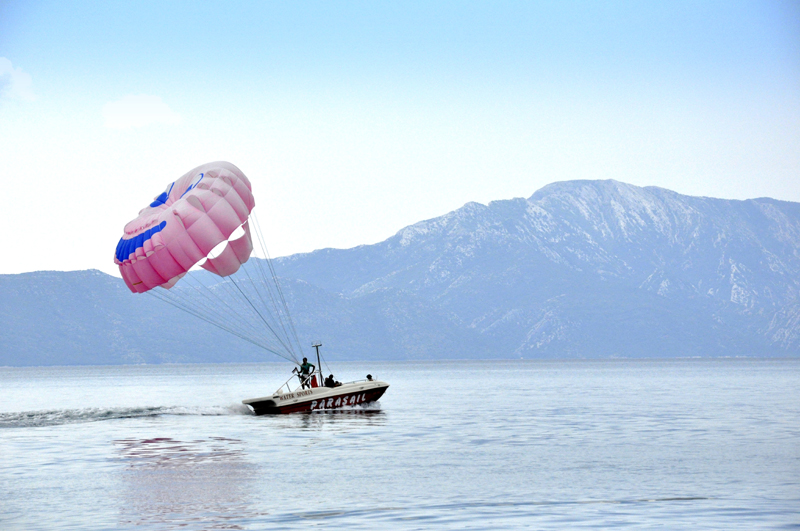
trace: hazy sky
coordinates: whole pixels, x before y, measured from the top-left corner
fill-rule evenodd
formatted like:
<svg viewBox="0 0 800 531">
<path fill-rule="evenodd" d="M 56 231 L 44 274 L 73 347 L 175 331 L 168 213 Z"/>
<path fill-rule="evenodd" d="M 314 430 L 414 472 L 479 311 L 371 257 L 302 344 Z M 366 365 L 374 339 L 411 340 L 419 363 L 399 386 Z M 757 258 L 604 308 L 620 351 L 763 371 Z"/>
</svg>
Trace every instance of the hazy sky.
<svg viewBox="0 0 800 531">
<path fill-rule="evenodd" d="M 638 185 L 658 185 L 686 194 L 741 199 L 765 196 L 800 202 L 800 9 L 796 1 L 542 2 L 202 2 L 33 2 L 0 1 L 0 154 L 3 201 L 0 210 L 0 273 L 95 268 L 114 273 L 113 254 L 124 225 L 177 177 L 206 161 L 227 160 L 239 166 L 253 182 L 259 216 L 273 256 L 382 241 L 408 224 L 446 213 L 468 202 L 525 197 L 552 181 L 611 178 Z"/>
</svg>

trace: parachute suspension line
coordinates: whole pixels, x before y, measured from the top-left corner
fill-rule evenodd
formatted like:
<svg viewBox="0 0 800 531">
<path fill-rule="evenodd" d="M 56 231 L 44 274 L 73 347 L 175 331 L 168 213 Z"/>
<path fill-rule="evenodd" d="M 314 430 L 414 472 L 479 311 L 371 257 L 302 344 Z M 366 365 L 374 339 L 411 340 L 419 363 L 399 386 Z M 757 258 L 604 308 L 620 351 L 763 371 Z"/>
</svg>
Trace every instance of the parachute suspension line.
<svg viewBox="0 0 800 531">
<path fill-rule="evenodd" d="M 183 300 L 177 297 L 171 299 L 163 294 L 151 290 L 146 293 L 185 312 L 241 338 L 256 345 L 257 343 L 219 322 L 209 318 L 189 305 Z M 175 296 L 174 292 L 169 295 Z M 263 347 L 259 343 L 258 347 Z"/>
<path fill-rule="evenodd" d="M 238 281 L 231 278 L 224 278 L 219 282 L 208 285 L 203 279 L 204 271 L 188 271 L 179 284 L 169 289 L 146 291 L 153 297 L 266 351 L 299 365 L 298 356 L 303 350 L 284 294 L 264 240 L 263 234 L 254 213 L 251 213 L 252 225 L 269 270 L 269 275 L 255 253 L 251 264 L 243 263 L 240 267 L 247 278 L 240 276 Z M 248 304 L 241 304 L 243 298 Z"/>
<path fill-rule="evenodd" d="M 233 281 L 233 284 L 239 291 L 245 299 L 259 316 L 264 323 L 275 336 L 284 348 L 290 353 L 292 352 L 285 344 L 282 339 L 258 310 L 249 298 L 235 281 Z M 297 362 L 296 358 L 294 361 Z"/>
<path fill-rule="evenodd" d="M 259 272 L 262 280 L 261 283 L 263 286 L 272 305 L 272 315 L 276 316 L 277 322 L 283 332 L 283 337 L 294 353 L 294 349 L 291 341 L 291 337 L 286 329 L 285 318 L 284 320 L 282 310 L 279 308 L 272 290 L 270 281 L 265 274 L 258 259 L 252 261 L 259 265 L 250 267 L 257 268 L 257 272 Z M 301 347 L 298 351 L 302 352 Z"/>
<path fill-rule="evenodd" d="M 199 314 L 201 309 L 205 311 L 205 315 L 207 319 L 221 324 L 229 328 L 236 330 L 240 335 L 244 335 L 265 344 L 258 331 L 248 331 L 246 327 L 242 326 L 246 321 L 243 323 L 234 319 L 225 319 L 225 314 L 219 312 L 218 306 L 211 298 L 213 294 L 210 289 L 206 289 L 193 285 L 192 281 L 200 281 L 193 275 L 187 275 L 183 284 L 187 287 L 183 289 L 179 286 L 173 288 L 163 295 L 177 299 L 183 297 L 187 300 L 182 301 L 187 305 L 194 308 Z M 197 294 L 194 297 L 190 296 L 190 292 Z"/>
<path fill-rule="evenodd" d="M 254 265 L 250 268 L 255 268 L 262 281 L 261 283 L 263 286 L 271 303 L 272 312 L 281 328 L 288 343 L 291 344 L 291 338 L 286 329 L 285 322 L 283 318 L 283 313 L 277 303 L 273 292 L 273 288 L 276 279 L 267 277 L 260 262 L 260 259 L 251 261 Z M 258 221 L 254 218 L 254 213 L 251 213 L 252 226 L 260 246 L 261 242 L 258 240 L 259 228 Z"/>
<path fill-rule="evenodd" d="M 197 300 L 197 297 L 194 297 L 188 292 L 193 291 L 188 287 L 176 287 L 168 291 L 157 293 L 160 297 L 187 308 L 191 309 L 192 313 L 201 315 L 206 321 L 210 321 L 230 328 L 233 328 L 221 320 L 219 316 L 215 316 L 213 311 L 206 305 L 204 300 Z"/>
<path fill-rule="evenodd" d="M 217 285 L 223 287 L 231 299 L 235 300 L 239 300 L 243 299 L 248 302 L 248 305 L 243 307 L 248 308 L 248 311 L 252 320 L 250 324 L 263 332 L 263 327 L 259 324 L 253 324 L 261 319 L 262 323 L 265 319 L 262 313 L 260 314 L 250 300 L 241 291 L 233 279 L 222 282 Z M 272 327 L 267 323 L 267 328 L 271 333 L 268 341 L 272 343 L 277 339 L 281 343 L 280 339 L 275 333 Z M 293 353 L 285 349 L 287 353 L 293 356 Z M 281 347 L 275 346 L 276 349 Z"/>
<path fill-rule="evenodd" d="M 240 335 L 233 330 L 219 323 L 209 319 L 202 315 L 194 311 L 189 307 L 183 305 L 170 300 L 162 295 L 154 292 L 154 290 L 148 290 L 147 293 L 156 298 L 181 310 L 211 324 L 256 346 L 290 361 L 293 361 L 285 357 L 283 354 L 256 342 L 247 337 Z"/>
<path fill-rule="evenodd" d="M 152 290 L 147 292 L 157 296 L 162 300 L 182 309 L 216 326 L 271 352 L 275 350 L 257 333 L 249 332 L 241 327 L 236 320 L 227 321 L 220 318 L 220 313 L 213 308 L 205 304 L 205 300 L 199 302 L 196 297 L 189 297 L 188 289 L 183 289 L 176 287 L 162 293 Z M 192 291 L 197 292 L 196 287 Z M 187 280 L 186 284 L 189 285 Z"/>
<path fill-rule="evenodd" d="M 262 336 L 263 330 L 259 327 L 254 327 L 251 322 L 244 321 L 240 322 L 235 319 L 223 319 L 225 314 L 221 314 L 211 301 L 209 306 L 210 295 L 190 284 L 192 280 L 200 281 L 192 274 L 188 274 L 184 279 L 185 288 L 177 286 L 163 292 L 148 291 L 159 298 L 213 325 L 281 357 L 288 360 L 294 361 L 281 352 L 279 348 L 273 346 Z M 256 330 L 250 332 L 242 328 L 242 322 L 246 323 Z M 191 292 L 199 294 L 195 296 L 190 296 Z M 199 296 L 203 298 L 198 300 Z"/>
<path fill-rule="evenodd" d="M 229 310 L 238 319 L 231 322 L 236 323 L 240 332 L 268 343 L 266 337 L 262 337 L 263 331 L 253 324 L 254 323 L 228 304 L 216 291 L 207 285 L 201 280 L 200 275 L 187 275 L 186 280 L 186 285 L 191 285 L 189 281 L 195 281 L 198 285 L 203 287 L 201 289 L 195 288 L 200 293 L 204 295 L 209 300 L 213 307 L 214 301 L 210 299 L 209 294 L 212 296 Z M 218 286 L 225 284 L 227 282 L 223 280 Z"/>
<path fill-rule="evenodd" d="M 287 331 L 285 313 L 279 306 L 272 288 L 272 281 L 274 284 L 275 279 L 269 279 L 264 272 L 260 259 L 253 261 L 257 264 L 256 266 L 263 280 L 263 284 L 271 303 L 273 311 L 273 315 L 275 315 L 287 342 L 292 346 L 292 338 Z M 302 353 L 302 349 L 298 343 L 298 351 Z"/>
<path fill-rule="evenodd" d="M 269 309 L 269 308 L 262 294 L 260 289 L 258 289 L 258 283 L 254 281 L 249 272 L 245 266 L 247 264 L 243 264 L 242 267 L 247 277 L 254 289 L 264 308 Z M 297 360 L 297 355 L 287 335 L 285 336 L 286 342 L 283 342 L 284 336 L 278 338 L 282 345 L 286 347 L 288 352 Z M 282 328 L 284 328 L 284 335 L 286 331 L 281 319 L 279 317 L 278 321 Z M 278 335 L 270 325 L 268 325 L 277 338 Z M 262 284 L 266 287 L 267 286 L 266 282 L 259 282 Z"/>
<path fill-rule="evenodd" d="M 257 216 L 253 211 L 252 216 L 255 222 L 254 226 L 255 232 L 271 274 L 273 282 L 277 290 L 293 335 L 299 349 L 302 353 L 302 347 L 292 318 L 277 276 L 264 239 Z M 261 267 L 260 262 L 258 267 Z"/>
<path fill-rule="evenodd" d="M 273 262 L 269 254 L 264 237 L 257 219 L 256 217 L 256 233 L 272 277 L 284 309 L 295 340 L 299 348 L 303 350 L 292 318 L 277 275 L 275 271 Z"/>
</svg>

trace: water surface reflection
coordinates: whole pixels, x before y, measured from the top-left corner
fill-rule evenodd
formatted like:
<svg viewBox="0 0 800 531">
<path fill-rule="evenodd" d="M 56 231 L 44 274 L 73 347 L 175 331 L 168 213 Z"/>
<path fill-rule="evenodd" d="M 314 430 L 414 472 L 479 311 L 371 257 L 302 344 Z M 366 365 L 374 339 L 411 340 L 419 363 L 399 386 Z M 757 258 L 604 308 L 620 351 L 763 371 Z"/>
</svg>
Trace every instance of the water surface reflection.
<svg viewBox="0 0 800 531">
<path fill-rule="evenodd" d="M 351 409 L 338 409 L 286 415 L 266 415 L 257 417 L 256 421 L 270 428 L 312 431 L 331 431 L 339 433 L 346 433 L 355 430 L 384 426 L 387 421 L 386 414 L 377 407 L 370 409 L 356 407 Z"/>
<path fill-rule="evenodd" d="M 244 529 L 241 523 L 255 516 L 249 498 L 256 469 L 245 457 L 242 440 L 219 437 L 182 441 L 170 438 L 126 439 L 113 441 L 126 465 L 122 478 L 124 484 L 120 506 L 120 526 L 145 526 L 158 529 L 194 528 L 211 529 Z"/>
</svg>

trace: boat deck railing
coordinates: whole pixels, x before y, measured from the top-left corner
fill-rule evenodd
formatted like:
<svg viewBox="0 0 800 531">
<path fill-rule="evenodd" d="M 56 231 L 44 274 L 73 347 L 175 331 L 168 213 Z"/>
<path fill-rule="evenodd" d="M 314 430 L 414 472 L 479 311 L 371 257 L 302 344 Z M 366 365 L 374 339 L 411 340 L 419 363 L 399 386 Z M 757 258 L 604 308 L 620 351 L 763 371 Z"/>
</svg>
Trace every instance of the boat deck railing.
<svg viewBox="0 0 800 531">
<path fill-rule="evenodd" d="M 287 381 L 276 390 L 274 394 L 283 394 L 295 391 L 302 388 L 300 379 L 302 375 L 294 373 Z M 309 388 L 311 387 L 311 380 L 319 375 L 319 380 L 322 380 L 321 375 L 318 371 L 314 371 L 306 377 L 308 382 Z M 374 377 L 371 380 L 366 378 L 346 382 L 342 385 L 374 381 L 378 378 Z M 299 379 L 295 383 L 295 387 L 291 387 L 295 377 Z M 325 387 L 321 383 L 318 387 Z"/>
<path fill-rule="evenodd" d="M 345 382 L 348 384 L 358 383 L 365 382 L 374 382 L 378 379 L 377 378 L 373 376 L 372 379 L 369 379 L 365 378 L 356 380 L 349 382 Z"/>
<path fill-rule="evenodd" d="M 302 387 L 303 376 L 299 373 L 295 373 L 290 376 L 288 380 L 276 390 L 274 394 L 282 394 L 294 391 Z M 309 388 L 311 385 L 311 380 L 317 376 L 318 372 L 314 371 L 304 378 L 308 382 Z M 296 387 L 292 388 L 292 383 L 295 377 L 299 379 L 296 383 Z"/>
</svg>

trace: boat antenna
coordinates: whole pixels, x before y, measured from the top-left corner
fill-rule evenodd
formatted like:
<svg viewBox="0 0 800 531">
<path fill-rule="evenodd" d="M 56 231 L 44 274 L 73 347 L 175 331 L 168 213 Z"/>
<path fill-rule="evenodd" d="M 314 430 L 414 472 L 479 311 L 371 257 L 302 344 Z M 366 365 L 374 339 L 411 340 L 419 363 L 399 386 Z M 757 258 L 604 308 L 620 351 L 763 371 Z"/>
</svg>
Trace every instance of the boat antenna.
<svg viewBox="0 0 800 531">
<path fill-rule="evenodd" d="M 322 387 L 323 378 L 321 378 L 322 372 L 321 360 L 319 350 L 318 348 L 322 346 L 322 342 L 317 341 L 312 344 L 313 349 L 315 347 L 318 362 L 317 366 L 318 376 L 317 374 L 318 381 L 318 385 Z"/>
</svg>

